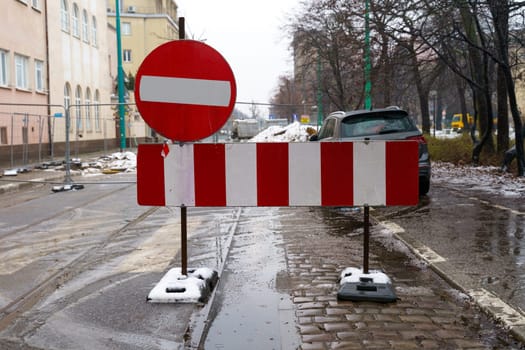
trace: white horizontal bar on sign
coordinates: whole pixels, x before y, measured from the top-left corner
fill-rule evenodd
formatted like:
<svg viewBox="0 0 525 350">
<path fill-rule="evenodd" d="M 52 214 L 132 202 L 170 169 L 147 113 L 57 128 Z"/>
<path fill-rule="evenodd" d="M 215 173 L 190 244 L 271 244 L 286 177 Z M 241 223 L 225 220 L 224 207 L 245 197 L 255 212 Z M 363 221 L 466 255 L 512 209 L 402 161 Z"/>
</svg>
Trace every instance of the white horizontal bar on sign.
<svg viewBox="0 0 525 350">
<path fill-rule="evenodd" d="M 159 102 L 179 104 L 184 104 L 229 107 L 231 92 L 231 85 L 229 81 L 169 77 L 151 76 L 145 75 L 141 77 L 139 94 L 142 101 L 149 102 Z"/>
</svg>

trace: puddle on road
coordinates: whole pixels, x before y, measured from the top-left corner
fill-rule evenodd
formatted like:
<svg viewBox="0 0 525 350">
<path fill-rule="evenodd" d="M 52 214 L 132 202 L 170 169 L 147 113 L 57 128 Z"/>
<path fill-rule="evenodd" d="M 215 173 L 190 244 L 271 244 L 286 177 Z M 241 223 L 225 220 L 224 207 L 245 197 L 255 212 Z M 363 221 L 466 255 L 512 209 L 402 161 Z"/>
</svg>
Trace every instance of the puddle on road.
<svg viewBox="0 0 525 350">
<path fill-rule="evenodd" d="M 280 246 L 281 240 L 276 226 L 278 222 L 267 208 L 258 211 L 260 220 L 254 221 L 249 224 L 241 223 L 238 233 L 234 237 L 228 261 L 222 274 L 215 299 L 216 307 L 211 311 L 212 319 L 205 341 L 204 349 L 278 349 L 297 348 L 299 340 L 295 327 L 293 306 L 287 288 L 287 276 L 283 250 Z M 268 222 L 272 222 L 273 228 L 268 228 Z"/>
</svg>

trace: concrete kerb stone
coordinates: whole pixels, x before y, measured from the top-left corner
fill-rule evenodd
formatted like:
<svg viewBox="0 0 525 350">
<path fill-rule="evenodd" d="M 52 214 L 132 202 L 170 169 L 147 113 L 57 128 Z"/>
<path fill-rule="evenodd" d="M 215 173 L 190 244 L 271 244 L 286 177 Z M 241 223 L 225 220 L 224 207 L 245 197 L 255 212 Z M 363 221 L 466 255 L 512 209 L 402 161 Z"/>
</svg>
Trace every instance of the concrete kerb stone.
<svg viewBox="0 0 525 350">
<path fill-rule="evenodd" d="M 467 295 L 480 309 L 490 317 L 503 325 L 516 340 L 525 343 L 525 316 L 511 306 L 504 302 L 493 294 L 483 289 L 473 288 L 474 284 L 469 277 L 457 271 L 447 262 L 434 259 L 427 254 L 427 248 L 417 240 L 403 236 L 398 232 L 393 232 L 393 236 L 402 243 L 413 253 L 421 259 L 437 274 L 450 285 Z"/>
</svg>

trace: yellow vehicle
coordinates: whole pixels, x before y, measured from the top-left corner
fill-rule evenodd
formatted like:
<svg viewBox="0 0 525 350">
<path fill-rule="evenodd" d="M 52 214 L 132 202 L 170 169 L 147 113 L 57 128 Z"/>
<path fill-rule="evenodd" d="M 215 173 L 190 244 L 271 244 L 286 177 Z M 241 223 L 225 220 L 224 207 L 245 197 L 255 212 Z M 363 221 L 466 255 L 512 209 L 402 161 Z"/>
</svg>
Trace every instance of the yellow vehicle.
<svg viewBox="0 0 525 350">
<path fill-rule="evenodd" d="M 465 119 L 463 115 L 464 114 L 459 113 L 455 114 L 454 113 L 451 123 L 451 128 L 454 130 L 460 130 L 464 128 L 465 126 Z M 473 124 L 473 117 L 468 113 L 467 112 L 467 117 L 468 123 L 469 125 Z"/>
</svg>

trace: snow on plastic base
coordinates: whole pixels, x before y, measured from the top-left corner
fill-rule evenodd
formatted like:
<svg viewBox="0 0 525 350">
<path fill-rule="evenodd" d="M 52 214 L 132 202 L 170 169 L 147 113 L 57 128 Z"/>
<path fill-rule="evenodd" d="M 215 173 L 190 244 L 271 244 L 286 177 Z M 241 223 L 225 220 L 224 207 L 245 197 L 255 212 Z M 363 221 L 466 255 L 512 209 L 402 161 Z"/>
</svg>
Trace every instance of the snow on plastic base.
<svg viewBox="0 0 525 350">
<path fill-rule="evenodd" d="M 337 295 L 338 299 L 352 301 L 368 301 L 385 303 L 392 302 L 398 300 L 390 279 L 387 275 L 380 271 L 374 270 L 369 271 L 369 273 L 364 273 L 362 269 L 354 268 L 347 268 L 340 274 L 340 288 Z"/>
<path fill-rule="evenodd" d="M 200 302 L 205 303 L 218 281 L 218 275 L 217 271 L 208 268 L 188 269 L 188 275 L 181 275 L 181 268 L 171 268 L 150 292 L 146 300 L 153 303 L 195 303 Z"/>
<path fill-rule="evenodd" d="M 340 284 L 362 282 L 361 279 L 365 277 L 368 282 L 371 278 L 373 283 L 391 284 L 390 278 L 384 273 L 378 270 L 370 270 L 366 275 L 362 269 L 350 267 L 344 269 L 341 273 L 340 278 Z"/>
</svg>

